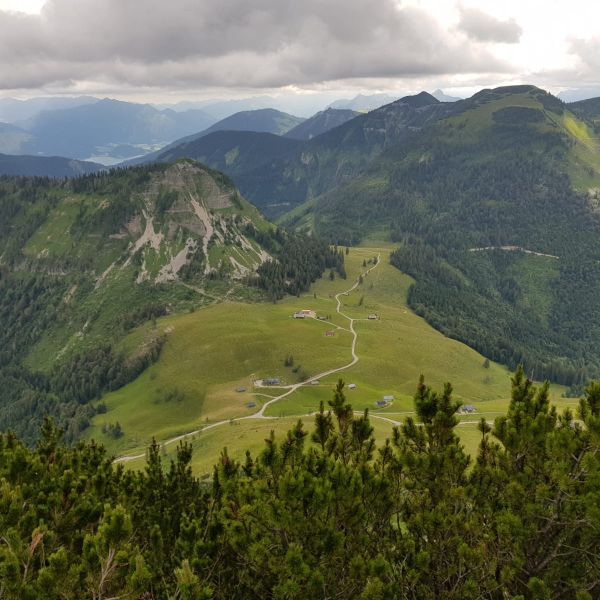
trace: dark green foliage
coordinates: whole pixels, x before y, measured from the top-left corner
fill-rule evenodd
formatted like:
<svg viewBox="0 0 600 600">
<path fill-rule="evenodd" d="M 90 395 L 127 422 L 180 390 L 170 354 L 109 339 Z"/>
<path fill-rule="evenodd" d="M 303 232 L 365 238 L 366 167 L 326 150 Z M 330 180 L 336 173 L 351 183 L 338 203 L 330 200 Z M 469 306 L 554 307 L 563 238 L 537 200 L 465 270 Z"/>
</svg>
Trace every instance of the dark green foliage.
<svg viewBox="0 0 600 600">
<path fill-rule="evenodd" d="M 263 247 L 270 248 L 275 259 L 262 264 L 257 271 L 258 279 L 257 283 L 259 287 L 265 290 L 271 299 L 276 300 L 281 298 L 286 294 L 297 295 L 301 292 L 306 291 L 313 282 L 321 276 L 327 268 L 334 269 L 345 278 L 346 274 L 344 267 L 344 253 L 340 250 L 330 248 L 328 244 L 315 237 L 304 234 L 287 232 L 278 229 L 270 232 L 271 242 L 264 242 L 268 234 L 248 231 Z"/>
<path fill-rule="evenodd" d="M 191 475 L 191 448 L 183 442 L 170 466 L 162 465 L 158 443 L 149 448 L 146 467 L 142 472 L 127 471 L 111 462 L 94 442 L 70 448 L 62 445 L 59 432 L 46 421 L 39 444 L 30 451 L 11 434 L 0 436 L 0 532 L 0 589 L 7 600 L 46 600 L 123 597 L 163 600 L 176 597 L 203 600 L 396 599 L 459 600 L 519 598 L 581 600 L 599 597 L 600 589 L 600 383 L 591 384 L 581 402 L 577 422 L 569 411 L 560 416 L 549 404 L 546 385 L 536 390 L 520 368 L 514 375 L 509 412 L 492 426 L 482 419 L 480 449 L 472 465 L 455 432 L 458 406 L 449 383 L 438 393 L 420 381 L 415 397 L 416 419 L 408 418 L 376 452 L 368 412 L 356 416 L 345 398 L 343 382 L 339 381 L 327 412 L 322 402 L 310 438 L 300 420 L 281 441 L 270 435 L 262 452 L 238 465 L 224 450 L 215 469 L 210 489 Z"/>
<path fill-rule="evenodd" d="M 123 326 L 125 330 L 129 330 L 145 322 L 156 319 L 167 314 L 168 310 L 165 304 L 151 303 L 123 315 L 122 320 Z"/>
<path fill-rule="evenodd" d="M 73 356 L 69 362 L 57 365 L 52 371 L 49 378 L 51 388 L 61 398 L 68 401 L 72 400 L 81 403 L 87 402 L 95 398 L 99 398 L 103 392 L 120 388 L 137 377 L 146 367 L 157 361 L 166 337 L 158 336 L 147 345 L 143 353 L 129 359 L 115 354 L 111 346 L 105 345 Z"/>
<path fill-rule="evenodd" d="M 117 389 L 136 378 L 148 366 L 157 360 L 165 339 L 159 336 L 147 345 L 144 352 L 128 359 L 115 353 L 110 345 L 106 345 L 75 355 L 68 360 L 60 363 L 47 375 L 31 372 L 18 364 L 8 365 L 0 369 L 0 431 L 13 430 L 27 443 L 31 444 L 35 442 L 41 424 L 45 416 L 50 416 L 65 429 L 65 439 L 70 443 L 76 440 L 89 425 L 91 417 L 102 410 L 101 405 L 97 408 L 90 403 L 107 391 Z"/>
<path fill-rule="evenodd" d="M 121 426 L 119 422 L 114 423 L 106 423 L 102 425 L 102 432 L 107 435 L 114 439 L 118 439 L 124 435 Z"/>
<path fill-rule="evenodd" d="M 178 192 L 174 190 L 169 190 L 161 189 L 155 204 L 155 209 L 157 216 L 162 217 L 172 206 L 176 201 L 178 197 Z"/>
<path fill-rule="evenodd" d="M 530 124 L 541 123 L 545 120 L 544 114 L 541 110 L 525 107 L 513 106 L 500 109 L 493 113 L 493 118 L 494 122 L 512 127 L 519 127 Z"/>
<path fill-rule="evenodd" d="M 456 121 L 441 121 L 414 136 L 411 143 L 387 150 L 372 166 L 369 174 L 315 202 L 316 231 L 334 244 L 356 243 L 368 231 L 388 224 L 391 239 L 401 245 L 392 255 L 391 263 L 417 280 L 409 295 L 409 305 L 444 334 L 469 344 L 486 356 L 512 367 L 524 363 L 528 374 L 570 385 L 580 383 L 600 374 L 600 306 L 597 301 L 600 276 L 600 218 L 589 209 L 587 198 L 574 191 L 567 171 L 569 142 L 557 127 L 551 126 L 541 110 L 512 107 L 498 109 L 485 129 L 462 132 Z M 514 251 L 471 251 L 472 248 L 517 247 L 559 257 L 555 259 L 539 257 L 538 262 L 553 261 L 545 280 L 544 305 L 528 295 L 520 279 L 527 255 Z M 491 103 L 498 97 L 497 89 L 470 100 L 474 103 Z M 551 110 L 559 112 L 560 106 L 550 103 Z"/>
</svg>

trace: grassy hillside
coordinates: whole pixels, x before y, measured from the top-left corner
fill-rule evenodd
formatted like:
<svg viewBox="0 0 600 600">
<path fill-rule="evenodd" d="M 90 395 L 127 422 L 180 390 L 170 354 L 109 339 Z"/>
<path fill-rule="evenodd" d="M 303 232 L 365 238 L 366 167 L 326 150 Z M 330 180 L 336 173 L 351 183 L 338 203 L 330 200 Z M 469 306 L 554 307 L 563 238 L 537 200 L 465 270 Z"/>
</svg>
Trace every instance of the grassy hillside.
<svg viewBox="0 0 600 600">
<path fill-rule="evenodd" d="M 93 409 L 88 403 L 106 389 L 114 389 L 138 375 L 159 353 L 164 340 L 156 335 L 125 361 L 115 344 L 136 327 L 163 315 L 190 310 L 228 298 L 246 300 L 267 298 L 255 273 L 281 246 L 281 240 L 253 206 L 245 201 L 225 176 L 188 161 L 178 163 L 111 172 L 70 180 L 8 178 L 0 180 L 0 392 L 0 429 L 17 428 L 28 442 L 36 436 L 41 414 L 50 413 L 68 428 L 71 439 L 84 427 Z M 301 242 L 297 254 L 302 257 Z"/>
<path fill-rule="evenodd" d="M 596 188 L 600 182 L 600 153 L 590 134 L 590 125 L 569 112 L 557 98 L 530 86 L 485 90 L 470 99 L 452 104 L 454 113 L 415 133 L 409 143 L 388 149 L 372 163 L 367 173 L 295 210 L 287 222 L 298 227 L 310 227 L 335 243 L 355 243 L 367 235 L 387 236 L 401 245 L 393 264 L 415 277 L 417 283 L 408 296 L 410 305 L 443 333 L 464 341 L 491 358 L 512 366 L 524 361 L 529 371 L 575 386 L 600 373 L 600 311 L 597 303 L 600 250 L 600 224 L 597 208 Z"/>
<path fill-rule="evenodd" d="M 468 448 L 474 450 L 479 435 L 474 425 L 482 415 L 491 420 L 507 408 L 510 388 L 509 371 L 493 362 L 486 369 L 483 357 L 463 344 L 443 336 L 409 309 L 405 302 L 411 280 L 389 264 L 390 247 L 352 248 L 346 258 L 347 279 L 323 277 L 302 298 L 287 298 L 275 305 L 227 303 L 183 315 L 157 319 L 156 330 L 149 324 L 127 337 L 122 344 L 131 353 L 149 336 L 164 331 L 168 337 L 160 358 L 138 380 L 103 398 L 108 412 L 95 417 L 87 436 L 103 441 L 114 454 L 140 454 L 153 436 L 160 442 L 224 421 L 221 425 L 189 436 L 195 448 L 194 466 L 198 473 L 209 473 L 223 446 L 227 446 L 232 457 L 242 459 L 246 448 L 259 448 L 271 429 L 282 433 L 300 416 L 311 426 L 312 418 L 305 415 L 317 410 L 321 400 L 327 403 L 339 376 L 357 387 L 347 395 L 356 410 L 370 409 L 380 442 L 390 435 L 392 426 L 413 411 L 412 397 L 421 372 L 436 387 L 451 379 L 457 398 L 476 407 L 478 414 L 463 417 L 466 423 L 458 428 Z M 229 420 L 248 416 L 286 389 L 252 387 L 254 380 L 278 376 L 282 386 L 347 363 L 351 360 L 349 322 L 336 312 L 335 294 L 348 288 L 379 254 L 382 260 L 357 289 L 341 299 L 343 313 L 361 320 L 356 321 L 358 363 L 346 370 L 320 379 L 318 385 L 306 385 L 266 408 L 267 419 Z M 303 308 L 315 310 L 317 315 L 331 316 L 328 322 L 292 319 L 291 314 Z M 103 431 L 103 425 L 120 423 L 124 436 L 116 440 Z M 560 398 L 563 388 L 554 387 L 552 399 L 562 407 L 574 405 L 577 401 Z M 385 395 L 394 395 L 393 404 L 381 409 L 375 405 Z M 294 367 L 285 366 L 284 360 L 292 354 Z M 374 311 L 380 318 L 374 322 L 365 319 Z M 174 451 L 176 443 L 165 446 L 167 455 Z M 144 463 L 141 459 L 127 464 L 136 467 Z M 327 330 L 335 330 L 335 337 L 325 337 Z"/>
</svg>

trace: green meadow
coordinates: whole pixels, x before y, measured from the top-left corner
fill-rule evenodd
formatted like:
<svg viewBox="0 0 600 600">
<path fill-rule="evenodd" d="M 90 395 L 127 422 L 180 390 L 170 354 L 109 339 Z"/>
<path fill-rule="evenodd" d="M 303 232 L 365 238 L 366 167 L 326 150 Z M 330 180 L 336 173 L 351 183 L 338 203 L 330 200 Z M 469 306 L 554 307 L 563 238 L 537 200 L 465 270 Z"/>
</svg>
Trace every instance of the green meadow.
<svg viewBox="0 0 600 600">
<path fill-rule="evenodd" d="M 456 428 L 468 450 L 474 452 L 480 437 L 475 424 L 483 416 L 490 421 L 507 410 L 511 375 L 505 367 L 491 362 L 484 367 L 485 359 L 471 348 L 445 337 L 406 307 L 406 299 L 411 280 L 389 264 L 390 247 L 351 248 L 346 258 L 347 279 L 330 280 L 328 272 L 302 297 L 287 298 L 275 304 L 223 302 L 188 313 L 169 316 L 135 330 L 123 342 L 123 348 L 132 354 L 155 335 L 165 333 L 167 340 L 160 359 L 131 384 L 102 398 L 108 411 L 96 417 L 87 435 L 101 441 L 116 455 L 142 454 L 153 437 L 162 445 L 173 437 L 199 430 L 209 424 L 222 423 L 216 427 L 189 437 L 195 449 L 194 468 L 198 474 L 208 473 L 225 445 L 231 456 L 242 461 L 246 449 L 258 452 L 272 429 L 281 436 L 300 417 L 310 431 L 312 416 L 322 401 L 326 404 L 339 377 L 356 388 L 346 393 L 355 410 L 370 409 L 373 423 L 378 443 L 390 435 L 393 425 L 413 412 L 412 396 L 421 373 L 435 389 L 450 381 L 459 400 L 475 407 L 476 413 L 460 417 L 465 423 Z M 254 414 L 267 401 L 286 391 L 281 388 L 253 386 L 254 380 L 275 377 L 287 386 L 351 362 L 351 336 L 348 319 L 336 313 L 335 295 L 351 287 L 361 273 L 371 266 L 379 254 L 381 261 L 353 292 L 340 296 L 342 313 L 356 320 L 358 363 L 343 371 L 320 379 L 317 385 L 307 384 L 268 407 L 265 412 L 269 419 L 234 420 Z M 119 421 L 124 435 L 116 440 L 102 433 L 102 425 Z M 562 398 L 563 387 L 552 386 L 553 401 L 561 408 L 577 404 L 575 400 Z M 293 312 L 307 308 L 330 320 L 292 319 Z M 528 273 L 530 289 L 536 290 L 536 269 L 533 264 Z M 395 397 L 389 405 L 380 409 L 375 404 L 385 395 Z M 174 451 L 176 443 L 164 446 L 167 457 Z M 285 367 L 284 360 L 292 355 L 294 365 Z M 143 459 L 127 463 L 133 467 L 141 466 Z M 368 314 L 377 314 L 378 320 L 368 320 Z M 539 264 L 542 275 L 549 265 Z M 334 331 L 333 337 L 326 336 L 325 331 Z"/>
</svg>

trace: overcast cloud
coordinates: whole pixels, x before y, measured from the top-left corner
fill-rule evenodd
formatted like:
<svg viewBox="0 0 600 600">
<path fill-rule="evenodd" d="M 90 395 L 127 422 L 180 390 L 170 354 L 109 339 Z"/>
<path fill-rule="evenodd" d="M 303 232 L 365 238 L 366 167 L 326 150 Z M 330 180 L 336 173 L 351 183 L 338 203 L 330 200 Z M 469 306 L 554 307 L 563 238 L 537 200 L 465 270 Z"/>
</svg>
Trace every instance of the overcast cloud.
<svg viewBox="0 0 600 600">
<path fill-rule="evenodd" d="M 5 89 L 63 85 L 87 79 L 143 86 L 201 86 L 274 88 L 356 78 L 410 77 L 460 72 L 473 73 L 509 71 L 508 65 L 470 37 L 445 30 L 434 17 L 418 7 L 398 5 L 394 0 L 303 0 L 144 0 L 49 0 L 37 16 L 0 11 L 0 85 Z"/>
<path fill-rule="evenodd" d="M 460 8 L 461 17 L 459 27 L 464 32 L 473 39 L 485 42 L 512 43 L 517 43 L 521 37 L 522 29 L 514 18 L 504 20 L 498 19 L 480 10 L 471 8 Z"/>
<path fill-rule="evenodd" d="M 568 18 L 564 18 L 566 2 L 539 0 L 394 0 L 0 0 L 0 96 L 18 92 L 32 95 L 49 92 L 115 94 L 144 90 L 148 96 L 206 90 L 265 92 L 299 90 L 347 90 L 368 91 L 434 89 L 466 90 L 505 83 L 526 82 L 563 86 L 598 83 L 600 6 L 587 0 L 570 0 Z"/>
</svg>

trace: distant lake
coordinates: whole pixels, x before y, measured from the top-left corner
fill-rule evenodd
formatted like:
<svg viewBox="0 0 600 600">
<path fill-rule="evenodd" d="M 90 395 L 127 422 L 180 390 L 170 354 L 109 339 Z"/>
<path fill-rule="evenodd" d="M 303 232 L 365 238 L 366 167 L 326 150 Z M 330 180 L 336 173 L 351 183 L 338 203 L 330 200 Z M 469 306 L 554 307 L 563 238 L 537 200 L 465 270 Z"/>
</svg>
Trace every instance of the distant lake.
<svg viewBox="0 0 600 600">
<path fill-rule="evenodd" d="M 123 158 L 118 158 L 107 156 L 92 156 L 88 158 L 82 159 L 83 160 L 97 163 L 101 164 L 105 166 L 113 166 L 118 164 L 126 160 L 130 160 L 130 158 L 136 158 L 139 156 L 143 156 L 143 153 L 134 157 L 128 157 L 127 159 Z"/>
</svg>

